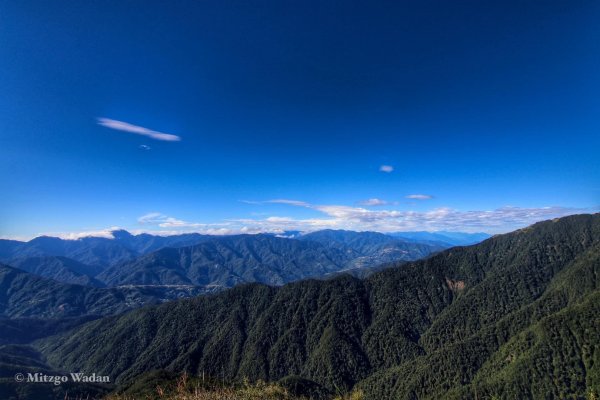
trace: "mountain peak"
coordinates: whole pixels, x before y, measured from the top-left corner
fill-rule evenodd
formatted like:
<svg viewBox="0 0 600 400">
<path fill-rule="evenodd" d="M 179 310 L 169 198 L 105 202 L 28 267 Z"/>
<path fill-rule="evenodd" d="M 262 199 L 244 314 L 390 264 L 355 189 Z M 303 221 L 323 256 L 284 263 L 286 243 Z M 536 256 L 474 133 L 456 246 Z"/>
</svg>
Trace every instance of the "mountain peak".
<svg viewBox="0 0 600 400">
<path fill-rule="evenodd" d="M 133 237 L 135 235 L 133 235 L 129 232 L 127 230 L 121 229 L 117 229 L 111 231 L 113 238 L 118 240 L 121 239 L 129 239 Z"/>
</svg>

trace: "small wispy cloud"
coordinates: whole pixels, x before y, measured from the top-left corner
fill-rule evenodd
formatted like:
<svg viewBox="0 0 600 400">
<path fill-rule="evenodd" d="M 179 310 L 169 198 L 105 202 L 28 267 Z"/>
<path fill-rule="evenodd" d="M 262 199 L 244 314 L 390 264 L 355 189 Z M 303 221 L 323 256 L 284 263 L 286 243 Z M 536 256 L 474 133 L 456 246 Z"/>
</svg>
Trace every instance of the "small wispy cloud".
<svg viewBox="0 0 600 400">
<path fill-rule="evenodd" d="M 163 214 L 156 212 L 152 212 L 144 215 L 138 218 L 138 222 L 142 224 L 151 223 L 161 220 L 164 216 Z"/>
<path fill-rule="evenodd" d="M 283 204 L 295 206 L 304 207 L 310 207 L 310 204 L 306 202 L 302 201 L 285 199 L 275 199 L 266 201 L 268 203 Z"/>
<path fill-rule="evenodd" d="M 364 200 L 359 202 L 358 204 L 364 206 L 382 206 L 390 204 L 389 202 L 381 199 L 375 198 L 369 198 L 371 199 Z"/>
<path fill-rule="evenodd" d="M 205 226 L 206 224 L 197 223 L 193 223 L 171 217 L 165 215 L 161 213 L 156 212 L 152 212 L 144 215 L 138 218 L 138 223 L 143 224 L 156 225 L 162 228 L 197 228 Z"/>
<path fill-rule="evenodd" d="M 172 134 L 156 131 L 143 127 L 135 125 L 125 122 L 111 119 L 107 118 L 97 118 L 97 123 L 102 126 L 112 129 L 136 134 L 146 136 L 156 140 L 165 141 L 180 141 L 181 137 Z"/>
<path fill-rule="evenodd" d="M 406 196 L 405 197 L 405 198 L 415 200 L 428 200 L 433 198 L 433 196 L 432 195 L 420 194 L 411 194 Z"/>
<path fill-rule="evenodd" d="M 240 202 L 245 204 L 256 205 L 261 205 L 265 203 L 261 201 L 245 200 L 237 200 Z"/>
<path fill-rule="evenodd" d="M 383 172 L 390 173 L 394 171 L 394 167 L 390 165 L 382 165 L 379 167 L 379 171 Z"/>
<path fill-rule="evenodd" d="M 145 150 L 147 151 L 151 149 L 151 147 L 147 145 L 143 144 L 139 146 L 140 149 Z"/>
</svg>

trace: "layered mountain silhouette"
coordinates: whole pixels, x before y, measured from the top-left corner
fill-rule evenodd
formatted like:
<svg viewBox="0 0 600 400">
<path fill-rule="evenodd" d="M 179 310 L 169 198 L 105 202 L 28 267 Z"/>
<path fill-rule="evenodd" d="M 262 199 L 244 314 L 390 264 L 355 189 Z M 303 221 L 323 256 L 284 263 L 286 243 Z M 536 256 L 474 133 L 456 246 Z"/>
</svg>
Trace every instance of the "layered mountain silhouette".
<svg viewBox="0 0 600 400">
<path fill-rule="evenodd" d="M 371 266 L 381 263 L 395 261 L 410 261 L 425 257 L 431 254 L 432 250 L 438 251 L 452 246 L 445 243 L 432 243 L 426 240 L 421 241 L 401 239 L 388 235 L 376 232 L 358 232 L 342 230 L 322 230 L 301 236 L 299 240 L 317 242 L 329 248 L 337 249 L 348 252 L 352 256 L 351 266 L 354 268 L 360 268 L 364 266 Z"/>
<path fill-rule="evenodd" d="M 107 269 L 96 278 L 109 285 L 136 284 L 175 284 L 216 285 L 222 287 L 232 287 L 241 283 L 258 282 L 273 285 L 279 285 L 293 281 L 313 277 L 323 277 L 340 272 L 379 264 L 396 260 L 412 260 L 426 256 L 442 248 L 426 244 L 407 243 L 381 234 L 349 232 L 322 232 L 305 236 L 300 240 L 282 238 L 271 235 L 243 235 L 215 238 L 194 246 L 178 248 L 166 248 L 139 258 L 133 262 L 120 264 Z M 329 239 L 332 234 L 345 239 L 340 241 Z"/>
<path fill-rule="evenodd" d="M 98 287 L 129 285 L 190 285 L 226 288 L 242 283 L 257 282 L 273 285 L 278 285 L 310 277 L 328 277 L 335 273 L 348 272 L 363 273 L 365 268 L 372 268 L 387 262 L 413 260 L 427 256 L 446 247 L 446 245 L 409 241 L 374 232 L 321 231 L 305 235 L 291 233 L 288 238 L 269 234 L 222 236 L 191 234 L 161 237 L 147 234 L 132 235 L 125 231 L 113 231 L 113 239 L 92 237 L 75 240 L 67 240 L 51 237 L 39 237 L 28 242 L 0 241 L 0 258 L 7 264 L 38 275 L 66 283 L 74 283 Z"/>
<path fill-rule="evenodd" d="M 41 236 L 26 242 L 10 240 L 0 240 L 0 261 L 10 264 L 15 260 L 20 260 L 31 257 L 55 256 L 68 258 L 96 269 L 96 273 L 106 267 L 134 259 L 139 256 L 166 247 L 180 247 L 193 245 L 212 238 L 212 236 L 193 233 L 189 234 L 166 236 L 160 236 L 147 234 L 133 235 L 123 230 L 116 230 L 112 232 L 113 238 L 95 237 L 86 237 L 75 240 L 67 240 L 55 237 Z"/>
<path fill-rule="evenodd" d="M 296 377 L 334 393 L 359 387 L 369 399 L 451 398 L 455 399 L 506 398 L 581 398 L 600 389 L 600 289 L 600 214 L 573 216 L 540 223 L 512 233 L 496 236 L 474 246 L 452 248 L 422 260 L 387 269 L 362 280 L 346 275 L 327 280 L 304 280 L 278 287 L 250 283 L 216 294 L 146 307 L 123 314 L 89 322 L 66 333 L 43 339 L 26 348 L 53 368 L 110 374 L 121 385 L 128 386 L 147 371 L 159 369 L 194 374 L 205 374 L 235 380 L 242 379 L 275 381 Z M 193 251 L 177 253 L 179 259 L 194 258 Z M 270 252 L 253 257 L 266 257 Z"/>
</svg>

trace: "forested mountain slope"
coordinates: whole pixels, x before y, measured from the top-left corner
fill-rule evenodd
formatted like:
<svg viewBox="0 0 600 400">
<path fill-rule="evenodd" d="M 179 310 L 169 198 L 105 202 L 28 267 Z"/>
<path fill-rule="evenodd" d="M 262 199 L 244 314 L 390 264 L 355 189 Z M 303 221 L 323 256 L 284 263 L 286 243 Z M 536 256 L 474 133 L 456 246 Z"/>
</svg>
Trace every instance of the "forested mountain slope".
<svg viewBox="0 0 600 400">
<path fill-rule="evenodd" d="M 346 270 L 375 267 L 382 263 L 394 260 L 412 260 L 426 256 L 442 248 L 438 246 L 403 242 L 385 235 L 369 232 L 322 231 L 303 236 L 301 240 L 282 238 L 267 234 L 249 235 L 238 235 L 215 238 L 193 246 L 177 248 L 165 248 L 141 257 L 133 261 L 116 265 L 95 277 L 109 286 L 128 284 L 148 284 L 163 285 L 167 284 L 212 285 L 223 287 L 232 287 L 238 284 L 257 282 L 273 285 L 278 285 L 310 277 L 320 278 Z M 347 237 L 351 236 L 352 240 L 334 240 L 331 235 Z"/>
<path fill-rule="evenodd" d="M 445 243 L 431 243 L 426 240 L 418 241 L 396 238 L 382 233 L 365 231 L 361 232 L 342 230 L 321 230 L 300 236 L 298 240 L 317 242 L 331 249 L 337 249 L 351 253 L 353 258 L 348 265 L 348 269 L 358 268 L 396 261 L 411 261 L 425 257 L 436 252 L 452 246 Z"/>
<path fill-rule="evenodd" d="M 140 258 L 132 262 L 110 268 L 97 277 L 109 285 L 130 284 L 188 284 L 205 285 L 209 284 L 230 287 L 240 283 L 256 281 L 273 284 L 279 284 L 312 276 L 322 276 L 339 270 L 351 259 L 350 255 L 336 249 L 329 249 L 317 243 L 275 237 L 270 235 L 240 235 L 214 239 L 194 246 L 179 248 L 166 248 Z"/>
<path fill-rule="evenodd" d="M 178 298 L 183 294 L 187 296 L 203 293 L 205 289 L 201 287 L 192 288 L 188 287 L 166 287 L 162 288 L 144 287 L 98 288 L 63 283 L 31 274 L 15 268 L 0 264 L 0 318 L 20 318 L 25 317 L 48 318 L 60 318 L 90 315 L 107 315 L 116 314 L 149 304 L 157 304 L 167 300 Z"/>
<path fill-rule="evenodd" d="M 164 369 L 194 373 L 203 372 L 224 378 L 277 380 L 292 375 L 302 376 L 333 390 L 347 390 L 356 384 L 371 399 L 414 398 L 471 398 L 496 394 L 510 398 L 583 396 L 586 390 L 599 390 L 598 296 L 600 245 L 600 214 L 573 216 L 537 224 L 509 234 L 496 236 L 476 246 L 449 249 L 429 258 L 377 273 L 365 280 L 345 276 L 327 281 L 302 281 L 276 288 L 255 284 L 238 287 L 216 295 L 199 297 L 136 310 L 124 315 L 91 322 L 63 335 L 43 340 L 37 344 L 52 366 L 108 374 L 124 383 L 149 370 Z"/>
<path fill-rule="evenodd" d="M 30 273 L 55 280 L 60 282 L 99 287 L 105 286 L 104 284 L 93 277 L 100 272 L 99 268 L 87 265 L 65 257 L 57 256 L 39 256 L 13 260 L 11 266 Z"/>
<path fill-rule="evenodd" d="M 170 236 L 159 236 L 147 234 L 133 235 L 126 231 L 118 230 L 111 233 L 114 238 L 90 237 L 73 240 L 42 236 L 27 242 L 0 240 L 0 259 L 7 264 L 37 275 L 68 283 L 74 283 L 97 287 L 125 285 L 207 285 L 223 288 L 231 287 L 241 283 L 258 282 L 273 285 L 278 285 L 310 277 L 327 277 L 342 271 L 348 271 L 361 275 L 365 275 L 365 270 L 388 262 L 416 260 L 443 249 L 444 245 L 412 242 L 373 232 L 333 231 L 329 230 L 316 232 L 294 238 L 282 238 L 272 234 L 217 236 L 186 234 Z"/>
</svg>

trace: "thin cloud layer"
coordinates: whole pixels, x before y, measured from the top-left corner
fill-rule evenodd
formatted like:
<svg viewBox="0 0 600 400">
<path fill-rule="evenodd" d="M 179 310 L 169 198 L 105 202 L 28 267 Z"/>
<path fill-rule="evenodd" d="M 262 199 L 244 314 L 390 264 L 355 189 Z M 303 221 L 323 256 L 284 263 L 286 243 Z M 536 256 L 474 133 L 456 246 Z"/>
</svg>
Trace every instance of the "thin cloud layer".
<svg viewBox="0 0 600 400">
<path fill-rule="evenodd" d="M 371 198 L 366 200 L 365 200 L 358 203 L 359 205 L 364 206 L 382 206 L 390 204 L 386 201 L 381 199 L 375 198 Z"/>
<path fill-rule="evenodd" d="M 280 199 L 276 199 L 274 200 L 270 200 L 266 201 L 266 203 L 285 204 L 294 206 L 305 207 L 310 207 L 310 204 L 303 201 L 294 200 Z"/>
<path fill-rule="evenodd" d="M 325 229 L 343 229 L 361 231 L 395 232 L 400 231 L 449 231 L 503 233 L 524 227 L 540 221 L 579 213 L 594 212 L 598 210 L 561 207 L 557 206 L 533 208 L 503 207 L 492 210 L 481 210 L 463 211 L 444 207 L 422 212 L 393 210 L 377 210 L 341 205 L 316 205 L 297 200 L 276 199 L 256 203 L 265 204 L 273 203 L 313 209 L 318 213 L 316 217 L 300 219 L 287 216 L 272 215 L 261 218 L 251 218 L 231 219 L 213 223 L 190 222 L 156 212 L 145 214 L 137 219 L 141 229 L 130 229 L 131 234 L 148 233 L 163 236 L 193 232 L 211 235 L 251 234 L 266 233 L 283 234 L 287 231 L 295 231 L 310 232 Z M 45 235 L 55 236 L 67 239 L 77 239 L 90 236 L 112 238 L 112 231 L 120 228 L 113 227 L 105 229 L 64 233 L 45 233 Z"/>
<path fill-rule="evenodd" d="M 180 141 L 181 137 L 172 134 L 151 130 L 147 128 L 135 125 L 125 122 L 111 119 L 107 118 L 97 118 L 97 123 L 102 126 L 112 129 L 136 134 L 146 136 L 153 139 L 161 141 Z"/>
<path fill-rule="evenodd" d="M 390 165 L 381 165 L 379 169 L 382 172 L 390 173 L 394 171 L 394 167 Z"/>
<path fill-rule="evenodd" d="M 433 198 L 433 196 L 424 194 L 413 194 L 405 196 L 405 198 L 415 200 L 428 200 Z"/>
<path fill-rule="evenodd" d="M 104 229 L 100 229 L 86 230 L 78 232 L 44 232 L 37 236 L 47 236 L 58 237 L 64 239 L 72 240 L 76 240 L 88 237 L 97 237 L 102 238 L 113 239 L 114 237 L 112 232 L 118 230 L 123 229 L 117 226 L 115 226 L 108 228 Z"/>
<path fill-rule="evenodd" d="M 206 226 L 206 224 L 196 223 L 192 223 L 164 215 L 160 213 L 156 212 L 152 212 L 142 216 L 138 218 L 138 223 L 143 224 L 152 225 L 156 225 L 162 228 L 198 228 Z"/>
<path fill-rule="evenodd" d="M 369 230 L 383 232 L 408 231 L 437 231 L 441 230 L 452 231 L 502 233 L 521 228 L 539 221 L 590 211 L 592 210 L 563 207 L 543 207 L 537 208 L 503 207 L 492 210 L 480 210 L 464 211 L 443 207 L 425 211 L 378 210 L 342 205 L 317 205 L 298 200 L 276 199 L 256 203 L 263 204 L 275 203 L 312 209 L 318 213 L 314 218 L 299 219 L 287 216 L 273 215 L 262 218 L 250 218 L 232 219 L 217 223 L 191 223 L 157 213 L 146 214 L 138 220 L 141 224 L 152 225 L 162 228 L 181 229 L 203 233 L 221 234 L 270 232 L 277 233 L 293 230 L 308 232 L 323 229 L 345 229 L 361 231 Z"/>
</svg>

